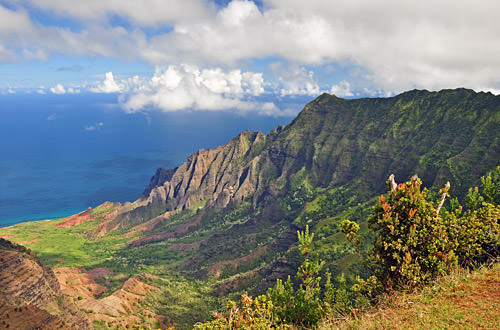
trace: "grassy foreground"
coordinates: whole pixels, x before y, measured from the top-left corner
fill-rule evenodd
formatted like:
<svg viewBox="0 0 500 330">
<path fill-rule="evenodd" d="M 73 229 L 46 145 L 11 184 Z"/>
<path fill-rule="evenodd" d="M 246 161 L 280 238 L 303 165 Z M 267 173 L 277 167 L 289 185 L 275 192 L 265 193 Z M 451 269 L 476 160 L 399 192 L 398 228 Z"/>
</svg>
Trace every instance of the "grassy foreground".
<svg viewBox="0 0 500 330">
<path fill-rule="evenodd" d="M 457 329 L 499 329 L 500 323 L 500 263 L 496 263 L 491 267 L 484 267 L 478 270 L 472 271 L 461 269 L 454 273 L 440 279 L 433 284 L 413 293 L 401 293 L 395 292 L 390 295 L 385 295 L 380 298 L 379 304 L 366 312 L 360 312 L 353 318 L 325 320 L 319 328 L 320 330 L 335 329 Z"/>
</svg>

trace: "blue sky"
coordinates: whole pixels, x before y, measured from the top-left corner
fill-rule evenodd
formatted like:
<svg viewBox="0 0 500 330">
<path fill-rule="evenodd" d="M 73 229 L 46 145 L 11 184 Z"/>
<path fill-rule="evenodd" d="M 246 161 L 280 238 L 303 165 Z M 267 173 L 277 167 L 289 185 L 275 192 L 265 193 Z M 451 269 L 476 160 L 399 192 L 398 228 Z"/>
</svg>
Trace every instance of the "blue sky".
<svg viewBox="0 0 500 330">
<path fill-rule="evenodd" d="M 254 112 L 277 115 L 291 115 L 282 101 L 305 96 L 315 97 L 324 91 L 343 97 L 387 96 L 415 88 L 432 90 L 461 87 L 500 94 L 500 2 L 491 0 L 467 1 L 434 0 L 408 1 L 380 0 L 273 0 L 251 1 L 171 0 L 94 0 L 78 1 L 56 0 L 0 0 L 0 94 L 37 93 L 43 94 L 116 93 L 116 101 L 124 111 L 236 110 L 245 113 Z"/>
</svg>

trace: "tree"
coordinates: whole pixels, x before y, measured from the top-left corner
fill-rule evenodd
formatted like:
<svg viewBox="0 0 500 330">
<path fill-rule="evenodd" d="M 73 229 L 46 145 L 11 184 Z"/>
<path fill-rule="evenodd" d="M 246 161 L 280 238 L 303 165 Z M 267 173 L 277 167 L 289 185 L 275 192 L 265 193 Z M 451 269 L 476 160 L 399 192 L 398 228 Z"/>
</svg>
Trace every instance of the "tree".
<svg viewBox="0 0 500 330">
<path fill-rule="evenodd" d="M 388 289 L 395 287 L 414 287 L 427 282 L 447 272 L 457 264 L 457 258 L 454 252 L 456 241 L 450 240 L 447 221 L 440 216 L 440 210 L 449 189 L 449 183 L 440 191 L 441 199 L 436 208 L 432 202 L 426 201 L 427 189 L 421 190 L 421 181 L 416 175 L 408 182 L 401 184 L 396 184 L 392 174 L 388 181 L 389 192 L 387 198 L 383 195 L 379 197 L 379 203 L 373 207 L 374 213 L 367 221 L 375 236 L 374 245 L 369 255 L 368 265 L 383 288 Z M 343 227 L 349 229 L 348 223 Z"/>
</svg>

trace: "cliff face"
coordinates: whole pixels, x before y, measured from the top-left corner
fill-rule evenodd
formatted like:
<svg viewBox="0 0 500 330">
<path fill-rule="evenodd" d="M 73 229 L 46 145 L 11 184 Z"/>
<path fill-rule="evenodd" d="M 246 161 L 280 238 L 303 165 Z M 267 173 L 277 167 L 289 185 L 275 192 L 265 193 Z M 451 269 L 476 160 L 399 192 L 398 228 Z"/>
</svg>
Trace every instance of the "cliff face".
<svg viewBox="0 0 500 330">
<path fill-rule="evenodd" d="M 200 150 L 188 158 L 182 166 L 171 170 L 158 169 L 142 196 L 131 206 L 131 210 L 118 216 L 116 221 L 108 226 L 113 227 L 118 223 L 125 227 L 129 227 L 143 221 L 170 211 L 179 210 L 200 206 L 224 208 L 231 202 L 241 202 L 258 188 L 258 166 L 260 159 L 259 151 L 265 146 L 266 138 L 262 133 L 245 131 L 225 145 L 214 149 Z"/>
<path fill-rule="evenodd" d="M 252 197 L 254 206 L 267 198 L 272 199 L 289 193 L 299 172 L 315 187 L 333 187 L 364 180 L 377 193 L 383 191 L 388 174 L 395 173 L 396 177 L 405 178 L 418 173 L 428 185 L 441 184 L 450 179 L 456 192 L 463 193 L 463 189 L 475 184 L 480 175 L 497 165 L 500 150 L 499 135 L 496 129 L 500 123 L 500 97 L 464 89 L 436 92 L 412 91 L 390 98 L 347 100 L 325 94 L 308 104 L 293 122 L 283 129 L 273 130 L 267 137 L 260 133 L 244 132 L 224 146 L 211 150 L 201 150 L 190 156 L 182 166 L 172 170 L 159 169 L 142 195 L 134 204 L 133 209 L 120 215 L 120 221 L 135 223 L 147 220 L 164 212 L 189 208 L 205 203 L 205 207 L 225 208 L 231 201 L 240 202 L 247 197 Z"/>
<path fill-rule="evenodd" d="M 92 329 L 91 324 L 83 313 L 79 311 L 70 299 L 64 296 L 61 292 L 59 284 L 54 274 L 50 268 L 42 265 L 36 256 L 32 252 L 22 247 L 0 238 L 0 318 L 9 324 L 9 328 L 14 329 Z"/>
</svg>

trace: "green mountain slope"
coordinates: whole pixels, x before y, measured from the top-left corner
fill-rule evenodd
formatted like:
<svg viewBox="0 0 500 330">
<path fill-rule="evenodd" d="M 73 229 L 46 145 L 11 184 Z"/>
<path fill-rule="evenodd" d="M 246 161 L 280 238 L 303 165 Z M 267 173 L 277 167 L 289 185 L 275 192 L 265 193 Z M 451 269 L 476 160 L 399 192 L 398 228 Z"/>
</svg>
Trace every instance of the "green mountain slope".
<svg viewBox="0 0 500 330">
<path fill-rule="evenodd" d="M 500 97 L 464 89 L 433 92 L 413 90 L 391 98 L 347 100 L 324 94 L 305 106 L 304 110 L 289 125 L 272 131 L 266 136 L 259 133 L 244 132 L 224 146 L 213 150 L 201 150 L 189 158 L 183 166 L 173 170 L 159 170 L 140 199 L 127 208 L 113 221 L 106 224 L 109 232 L 115 227 L 132 231 L 138 224 L 144 234 L 132 244 L 134 251 L 126 251 L 125 255 L 148 255 L 138 252 L 154 248 L 169 251 L 163 260 L 188 276 L 219 279 L 218 290 L 223 293 L 252 285 L 262 289 L 276 278 L 296 268 L 296 254 L 293 249 L 296 229 L 308 222 L 322 235 L 322 239 L 332 243 L 337 251 L 326 258 L 353 265 L 356 261 L 338 233 L 337 224 L 331 217 L 342 215 L 361 220 L 366 218 L 367 208 L 363 205 L 384 191 L 386 178 L 392 173 L 403 181 L 416 172 L 430 186 L 439 186 L 450 180 L 454 196 L 463 197 L 467 188 L 477 183 L 480 176 L 499 164 L 500 154 Z"/>
</svg>

